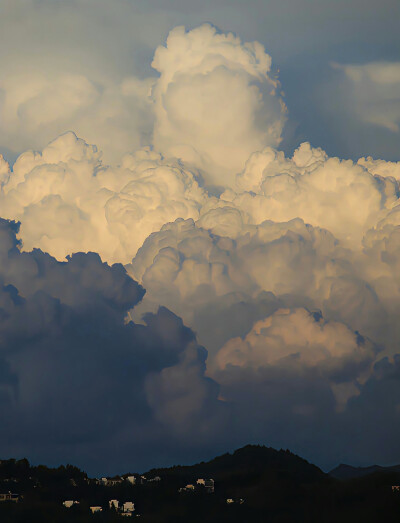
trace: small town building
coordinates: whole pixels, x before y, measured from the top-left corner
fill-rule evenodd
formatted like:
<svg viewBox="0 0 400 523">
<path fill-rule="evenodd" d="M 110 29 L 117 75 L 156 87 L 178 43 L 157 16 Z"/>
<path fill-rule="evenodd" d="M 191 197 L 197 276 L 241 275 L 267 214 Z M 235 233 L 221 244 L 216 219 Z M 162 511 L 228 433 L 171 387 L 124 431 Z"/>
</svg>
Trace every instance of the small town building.
<svg viewBox="0 0 400 523">
<path fill-rule="evenodd" d="M 115 486 L 121 484 L 123 482 L 122 478 L 118 477 L 116 478 L 108 479 L 107 482 L 107 486 Z"/>
<path fill-rule="evenodd" d="M 119 501 L 115 499 L 111 499 L 113 500 L 109 500 L 109 508 L 111 509 L 118 510 L 119 505 Z"/>
<path fill-rule="evenodd" d="M 93 514 L 96 513 L 102 512 L 102 510 L 103 510 L 101 506 L 90 506 L 90 509 Z"/>
<path fill-rule="evenodd" d="M 123 480 L 119 477 L 114 478 L 110 478 L 102 477 L 101 479 L 96 481 L 96 483 L 101 485 L 108 486 L 108 487 L 115 486 L 122 483 Z"/>
<path fill-rule="evenodd" d="M 79 504 L 79 501 L 71 500 L 67 500 L 63 502 L 63 506 L 67 508 L 71 508 L 74 505 Z"/>
<path fill-rule="evenodd" d="M 135 485 L 136 481 L 136 480 L 135 476 L 131 475 L 133 476 L 128 476 L 125 478 L 126 480 L 127 481 L 133 485 Z"/>
<path fill-rule="evenodd" d="M 7 493 L 0 493 L 0 502 L 10 501 L 13 502 L 18 502 L 20 499 L 20 495 L 9 492 Z"/>
<path fill-rule="evenodd" d="M 227 504 L 234 504 L 234 503 L 238 504 L 242 504 L 244 503 L 244 499 L 240 498 L 235 500 L 232 498 L 227 498 L 226 501 Z"/>
<path fill-rule="evenodd" d="M 194 492 L 195 490 L 195 485 L 191 484 L 187 484 L 186 486 L 178 489 L 178 492 Z"/>
<path fill-rule="evenodd" d="M 157 482 L 161 481 L 161 477 L 159 476 L 155 476 L 155 477 L 148 480 L 148 482 Z"/>
<path fill-rule="evenodd" d="M 123 503 L 121 507 L 122 512 L 125 513 L 132 513 L 135 511 L 134 504 L 134 503 L 130 501 L 126 501 L 128 502 Z"/>
</svg>

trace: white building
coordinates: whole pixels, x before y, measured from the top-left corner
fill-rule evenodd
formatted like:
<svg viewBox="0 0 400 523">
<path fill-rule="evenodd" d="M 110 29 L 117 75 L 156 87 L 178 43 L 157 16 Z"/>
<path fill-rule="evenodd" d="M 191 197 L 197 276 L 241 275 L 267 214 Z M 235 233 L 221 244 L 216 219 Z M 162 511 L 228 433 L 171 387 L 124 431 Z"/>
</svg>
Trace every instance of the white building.
<svg viewBox="0 0 400 523">
<path fill-rule="evenodd" d="M 102 507 L 100 506 L 91 506 L 90 509 L 93 514 L 96 513 L 102 512 Z"/>
<path fill-rule="evenodd" d="M 123 480 L 120 478 L 119 477 L 115 478 L 110 478 L 102 477 L 100 480 L 96 480 L 96 483 L 101 485 L 108 486 L 108 487 L 115 486 L 122 483 Z"/>
<path fill-rule="evenodd" d="M 14 494 L 10 492 L 6 493 L 0 493 L 0 502 L 3 501 L 9 501 L 18 502 L 20 498 L 19 494 Z"/>
<path fill-rule="evenodd" d="M 159 476 L 155 476 L 155 477 L 148 480 L 148 482 L 157 482 L 161 481 L 161 477 Z"/>
<path fill-rule="evenodd" d="M 194 492 L 195 490 L 195 486 L 192 484 L 187 484 L 185 487 L 181 488 L 178 489 L 178 492 Z"/>
<path fill-rule="evenodd" d="M 111 499 L 113 500 L 109 500 L 109 508 L 112 509 L 118 510 L 119 505 L 119 501 L 115 499 Z"/>
<path fill-rule="evenodd" d="M 123 513 L 132 513 L 135 511 L 134 504 L 134 503 L 130 501 L 126 501 L 128 502 L 123 503 L 121 508 Z"/>
<path fill-rule="evenodd" d="M 133 485 L 135 485 L 136 481 L 136 480 L 135 476 L 128 476 L 126 477 L 126 481 L 127 481 Z"/>
<path fill-rule="evenodd" d="M 67 508 L 69 508 L 76 504 L 79 504 L 79 502 L 74 500 L 67 500 L 63 502 L 63 505 Z"/>
</svg>

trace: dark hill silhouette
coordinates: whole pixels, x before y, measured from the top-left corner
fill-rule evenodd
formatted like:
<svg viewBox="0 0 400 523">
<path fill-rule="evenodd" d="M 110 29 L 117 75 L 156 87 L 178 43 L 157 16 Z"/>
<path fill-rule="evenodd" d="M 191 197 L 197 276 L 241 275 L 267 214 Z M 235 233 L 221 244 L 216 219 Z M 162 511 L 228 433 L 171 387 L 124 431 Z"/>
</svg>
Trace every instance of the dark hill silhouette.
<svg viewBox="0 0 400 523">
<path fill-rule="evenodd" d="M 248 445 L 240 449 L 217 457 L 209 461 L 189 466 L 176 466 L 168 468 L 152 469 L 145 476 L 159 476 L 174 480 L 182 481 L 200 478 L 212 478 L 219 482 L 231 482 L 248 476 L 257 477 L 268 475 L 279 475 L 297 482 L 306 483 L 320 481 L 327 476 L 316 466 L 287 450 L 280 450 L 258 445 Z"/>
<path fill-rule="evenodd" d="M 366 467 L 356 467 L 344 464 L 340 464 L 340 465 L 330 471 L 329 474 L 330 476 L 340 480 L 347 480 L 356 478 L 360 478 L 375 473 L 396 472 L 400 473 L 400 465 L 397 465 L 385 467 L 377 465 L 374 465 Z"/>
<path fill-rule="evenodd" d="M 139 478 L 135 486 L 125 480 L 113 486 L 105 486 L 88 478 L 85 473 L 70 465 L 53 469 L 43 466 L 32 467 L 27 460 L 8 460 L 0 462 L 0 492 L 12 491 L 23 496 L 18 503 L 0 503 L 0 523 L 111 523 L 121 521 L 121 516 L 109 508 L 109 500 L 133 501 L 143 523 L 290 523 L 375 523 L 379 521 L 386 523 L 399 522 L 400 492 L 392 492 L 392 485 L 400 485 L 400 471 L 379 467 L 367 467 L 372 473 L 343 480 L 336 479 L 288 450 L 277 450 L 263 446 L 249 445 L 236 451 L 196 465 L 153 469 L 145 474 L 147 481 Z M 200 485 L 189 491 L 178 491 L 189 483 L 195 485 L 198 478 L 215 480 L 215 490 L 212 494 Z M 355 467 L 341 466 L 338 472 L 344 476 L 360 470 Z M 63 507 L 62 502 L 67 499 L 78 500 L 79 504 L 70 509 Z M 91 515 L 89 508 L 97 504 L 104 508 L 101 514 Z M 150 481 L 159 475 L 161 481 Z M 227 503 L 227 499 L 233 499 L 235 503 Z"/>
</svg>

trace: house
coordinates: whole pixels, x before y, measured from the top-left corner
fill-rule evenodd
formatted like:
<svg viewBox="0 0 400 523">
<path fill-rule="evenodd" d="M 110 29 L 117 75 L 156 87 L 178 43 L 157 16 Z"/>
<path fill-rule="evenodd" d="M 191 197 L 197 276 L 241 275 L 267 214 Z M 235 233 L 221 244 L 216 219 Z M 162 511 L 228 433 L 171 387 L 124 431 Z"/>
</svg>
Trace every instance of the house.
<svg viewBox="0 0 400 523">
<path fill-rule="evenodd" d="M 115 499 L 111 499 L 113 500 L 109 500 L 109 508 L 111 509 L 118 510 L 119 506 L 119 501 Z"/>
<path fill-rule="evenodd" d="M 128 501 L 124 503 L 123 503 L 121 507 L 122 512 L 125 513 L 132 513 L 135 511 L 134 504 L 133 502 Z"/>
<path fill-rule="evenodd" d="M 90 509 L 93 514 L 96 513 L 102 512 L 102 510 L 103 510 L 101 506 L 90 506 Z"/>
<path fill-rule="evenodd" d="M 96 481 L 97 484 L 101 484 L 108 487 L 115 486 L 122 483 L 123 480 L 119 477 L 113 478 L 112 479 L 103 477 L 101 479 Z"/>
<path fill-rule="evenodd" d="M 135 485 L 136 481 L 136 480 L 135 476 L 128 476 L 125 478 L 126 480 L 127 481 L 133 485 Z"/>
<path fill-rule="evenodd" d="M 10 492 L 6 493 L 0 493 L 0 502 L 7 501 L 18 502 L 20 499 L 20 495 L 18 494 L 14 494 Z"/>
<path fill-rule="evenodd" d="M 67 500 L 63 502 L 63 506 L 67 508 L 71 508 L 73 505 L 78 504 L 79 504 L 79 501 L 71 500 Z"/>
<path fill-rule="evenodd" d="M 148 480 L 148 482 L 157 482 L 161 481 L 161 477 L 159 476 L 155 476 L 155 477 Z"/>
<path fill-rule="evenodd" d="M 237 500 L 235 500 L 231 498 L 227 498 L 226 502 L 227 504 L 231 504 L 235 503 L 242 504 L 244 503 L 244 499 L 240 498 Z"/>
<path fill-rule="evenodd" d="M 196 483 L 198 484 L 196 485 L 201 485 L 205 486 L 205 480 L 200 478 L 201 479 L 197 479 Z"/>
<path fill-rule="evenodd" d="M 119 478 L 108 479 L 107 482 L 107 486 L 115 486 L 120 484 L 124 481 L 122 479 L 118 477 Z"/>
<path fill-rule="evenodd" d="M 192 484 L 187 484 L 185 487 L 181 488 L 178 489 L 178 492 L 194 492 L 195 490 L 195 486 Z"/>
</svg>

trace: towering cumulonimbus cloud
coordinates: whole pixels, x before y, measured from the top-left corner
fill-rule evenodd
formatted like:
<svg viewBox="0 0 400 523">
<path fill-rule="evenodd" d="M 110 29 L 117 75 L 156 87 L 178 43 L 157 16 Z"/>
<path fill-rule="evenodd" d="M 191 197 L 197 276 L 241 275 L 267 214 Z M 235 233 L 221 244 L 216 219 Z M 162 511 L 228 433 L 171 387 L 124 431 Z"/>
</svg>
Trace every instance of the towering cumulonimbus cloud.
<svg viewBox="0 0 400 523">
<path fill-rule="evenodd" d="M 271 70 L 271 59 L 259 42 L 245 43 L 231 33 L 221 34 L 212 25 L 204 25 L 187 32 L 184 27 L 178 27 L 170 32 L 165 47 L 161 46 L 156 49 L 152 65 L 160 74 L 154 88 L 155 108 L 154 147 L 165 155 L 181 158 L 185 163 L 199 169 L 208 183 L 216 185 L 231 185 L 235 173 L 240 172 L 250 154 L 266 145 L 276 146 L 280 143 L 282 130 L 286 117 L 286 108 L 279 92 L 279 84 Z"/>
<path fill-rule="evenodd" d="M 23 424 L 50 411 L 59 427 L 49 451 L 54 458 L 75 445 L 79 460 L 90 445 L 104 453 L 107 439 L 136 456 L 132 448 L 143 449 L 161 441 L 176 462 L 177 448 L 193 457 L 200 446 L 206 452 L 254 441 L 289 447 L 322 464 L 334 464 L 335 454 L 362 462 L 385 459 L 389 452 L 380 445 L 378 425 L 367 442 L 357 445 L 357 427 L 368 427 L 368 404 L 380 417 L 382 431 L 393 425 L 395 435 L 400 435 L 395 397 L 399 390 L 398 353 L 400 334 L 398 330 L 400 249 L 399 163 L 364 157 L 356 162 L 328 156 L 323 150 L 303 142 L 290 157 L 277 149 L 286 113 L 268 55 L 259 43 L 245 44 L 233 34 L 222 34 L 208 24 L 187 32 L 182 27 L 172 30 L 165 46 L 157 48 L 152 65 L 160 74 L 152 83 L 152 110 L 155 120 L 153 146 L 127 152 L 117 165 L 105 163 L 97 147 L 67 131 L 39 152 L 27 151 L 11 167 L 0 157 L 0 215 L 21 222 L 20 230 L 8 222 L 1 222 L 0 247 L 2 293 L 0 331 L 5 341 L 0 359 L 0 403 L 16 449 L 27 448 Z M 35 450 L 51 421 L 45 416 L 44 428 L 34 427 L 30 449 Z M 106 405 L 109 421 L 101 437 L 95 434 L 103 418 L 99 405 Z M 393 437 L 391 460 L 400 459 Z M 44 94 L 37 99 L 51 105 L 52 98 Z M 381 406 L 385 392 L 392 390 L 390 400 Z M 14 400 L 15 418 L 6 408 Z M 87 403 L 75 405 L 78 393 Z M 78 424 L 82 429 L 75 434 L 70 427 Z M 26 115 L 36 114 L 32 105 Z M 66 394 L 72 383 L 74 395 Z"/>
</svg>

